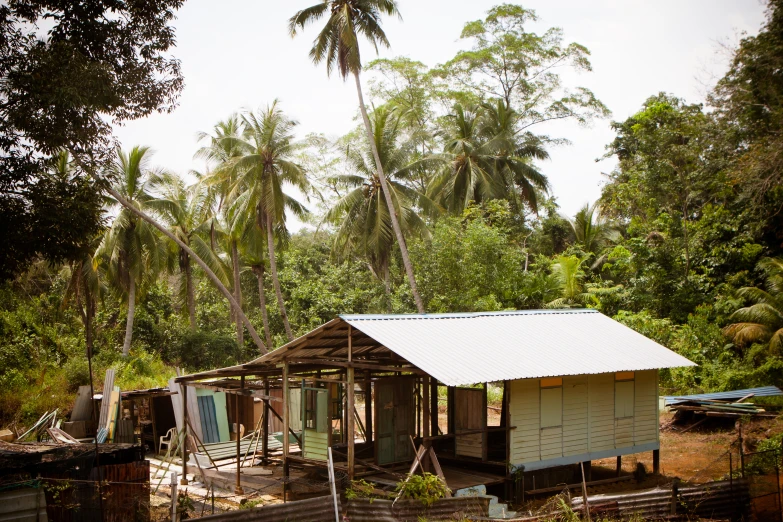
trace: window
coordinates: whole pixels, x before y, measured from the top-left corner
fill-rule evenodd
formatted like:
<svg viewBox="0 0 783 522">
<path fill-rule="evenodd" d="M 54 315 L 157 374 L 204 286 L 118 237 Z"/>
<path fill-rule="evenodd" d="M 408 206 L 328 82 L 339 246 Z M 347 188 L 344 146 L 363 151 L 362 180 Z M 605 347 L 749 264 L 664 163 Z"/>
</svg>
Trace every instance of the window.
<svg viewBox="0 0 783 522">
<path fill-rule="evenodd" d="M 540 426 L 542 429 L 562 426 L 562 378 L 545 378 L 540 380 Z"/>
<path fill-rule="evenodd" d="M 617 372 L 615 378 L 615 418 L 626 418 L 634 416 L 635 388 L 634 372 Z"/>
<path fill-rule="evenodd" d="M 328 412 L 328 394 L 326 389 L 319 389 L 305 388 L 303 404 L 304 428 L 321 432 L 328 432 L 329 419 Z"/>
</svg>

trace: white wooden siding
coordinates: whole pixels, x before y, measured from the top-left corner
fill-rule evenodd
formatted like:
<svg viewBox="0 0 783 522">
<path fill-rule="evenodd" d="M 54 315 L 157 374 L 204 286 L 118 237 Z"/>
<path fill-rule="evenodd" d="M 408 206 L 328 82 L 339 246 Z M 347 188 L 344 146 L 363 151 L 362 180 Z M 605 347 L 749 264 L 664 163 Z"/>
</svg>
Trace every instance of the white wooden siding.
<svg viewBox="0 0 783 522">
<path fill-rule="evenodd" d="M 588 451 L 588 407 L 587 376 L 571 376 L 564 377 L 563 386 L 563 452 L 564 456 L 584 454 Z"/>
<path fill-rule="evenodd" d="M 658 414 L 658 372 L 654 371 L 637 371 L 635 375 L 635 405 L 634 443 L 637 445 L 658 442 L 658 427 L 659 423 Z"/>
<path fill-rule="evenodd" d="M 532 463 L 552 459 L 566 460 L 570 456 L 585 456 L 591 454 L 632 449 L 636 446 L 649 445 L 658 441 L 657 370 L 635 372 L 633 381 L 616 381 L 614 373 L 563 377 L 562 398 L 562 426 L 554 426 L 554 408 L 548 413 L 542 411 L 542 404 L 550 404 L 555 398 L 546 398 L 547 390 L 539 388 L 539 379 L 529 379 L 510 381 L 510 425 L 517 427 L 511 431 L 509 455 L 512 464 Z M 620 399 L 615 401 L 618 392 Z"/>
<path fill-rule="evenodd" d="M 512 462 L 540 461 L 540 427 L 539 386 L 538 379 L 512 380 L 510 384 L 511 393 L 510 407 L 511 425 L 516 427 L 510 434 L 510 454 Z"/>
</svg>

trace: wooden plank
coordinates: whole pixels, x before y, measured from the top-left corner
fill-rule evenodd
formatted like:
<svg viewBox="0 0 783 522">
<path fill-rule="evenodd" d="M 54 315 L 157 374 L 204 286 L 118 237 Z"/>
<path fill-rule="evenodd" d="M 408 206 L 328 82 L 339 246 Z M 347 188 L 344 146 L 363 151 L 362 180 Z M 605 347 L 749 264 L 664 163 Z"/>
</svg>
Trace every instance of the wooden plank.
<svg viewBox="0 0 783 522">
<path fill-rule="evenodd" d="M 89 421 L 92 416 L 92 400 L 90 392 L 90 385 L 79 386 L 79 387 L 70 419 L 70 421 Z"/>
</svg>

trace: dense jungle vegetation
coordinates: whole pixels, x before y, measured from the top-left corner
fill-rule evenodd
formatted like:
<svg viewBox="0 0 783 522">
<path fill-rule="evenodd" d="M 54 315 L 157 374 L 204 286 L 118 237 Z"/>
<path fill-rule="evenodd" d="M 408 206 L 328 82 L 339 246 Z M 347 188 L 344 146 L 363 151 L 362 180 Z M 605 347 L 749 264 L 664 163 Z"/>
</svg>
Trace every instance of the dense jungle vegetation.
<svg viewBox="0 0 783 522">
<path fill-rule="evenodd" d="M 553 28 L 540 35 L 525 30 L 536 14 L 517 5 L 503 4 L 463 26 L 463 50 L 446 63 L 431 66 L 406 57 L 362 62 L 340 51 L 342 26 L 333 11 L 311 57 L 346 78 L 363 73 L 369 87 L 367 123 L 339 139 L 297 134 L 297 123 L 276 100 L 255 111 L 234 113 L 203 132 L 192 150 L 205 166 L 201 172 L 173 173 L 158 165 L 146 145 L 114 151 L 100 129 L 58 144 L 22 116 L 3 123 L 3 137 L 22 129 L 28 141 L 2 141 L 5 170 L 39 182 L 0 182 L 7 211 L 13 190 L 31 190 L 31 208 L 44 208 L 18 222 L 6 217 L 8 248 L 2 259 L 0 294 L 0 424 L 26 422 L 55 407 L 68 408 L 77 386 L 90 382 L 86 352 L 91 347 L 97 383 L 108 366 L 118 369 L 118 384 L 125 389 L 161 385 L 178 366 L 187 371 L 224 366 L 259 356 L 259 346 L 277 347 L 342 313 L 412 313 L 423 307 L 428 313 L 571 307 L 593 307 L 698 363 L 698 367 L 666 372 L 661 387 L 677 393 L 783 383 L 783 2 L 770 1 L 766 25 L 757 36 L 743 38 L 705 104 L 694 104 L 671 93 L 651 93 L 631 118 L 611 123 L 616 135 L 605 151 L 619 162 L 604 183 L 601 198 L 572 215 L 562 215 L 546 177 L 548 151 L 564 140 L 539 132 L 542 122 L 566 118 L 585 124 L 612 116 L 590 90 L 566 82 L 558 72 L 564 67 L 590 73 L 590 51 Z M 182 81 L 175 63 L 154 62 L 159 69 L 138 74 L 170 73 L 170 82 L 147 94 L 154 101 L 114 116 L 133 119 L 153 110 L 167 110 Z M 190 249 L 190 253 L 119 203 L 118 196 L 154 218 Z M 167 18 L 144 12 L 145 19 L 161 37 L 154 49 L 168 48 Z M 3 31 L 42 12 L 3 10 Z M 292 35 L 304 30 L 320 13 L 305 10 L 291 18 Z M 99 141 L 104 155 L 89 165 L 83 158 L 83 145 Z M 102 186 L 83 174 L 94 167 L 114 190 L 97 197 Z M 376 1 L 370 18 L 396 13 L 394 2 Z M 386 43 L 379 25 L 358 27 L 375 44 Z M 210 270 L 242 308 L 235 312 L 204 268 Z M 7 48 L 0 62 L 12 88 L 26 83 L 11 74 Z M 19 153 L 28 143 L 44 143 L 48 158 Z M 4 108 L 19 98 L 20 89 L 4 93 Z M 20 41 L 21 57 L 40 51 Z M 308 225 L 291 233 L 291 215 Z M 73 110 L 74 125 L 90 123 Z M 180 2 L 162 2 L 165 13 Z M 46 237 L 72 241 L 64 247 Z M 242 325 L 243 314 L 258 334 Z M 45 226 L 49 237 L 31 232 Z M 126 33 L 128 46 L 141 45 Z"/>
</svg>

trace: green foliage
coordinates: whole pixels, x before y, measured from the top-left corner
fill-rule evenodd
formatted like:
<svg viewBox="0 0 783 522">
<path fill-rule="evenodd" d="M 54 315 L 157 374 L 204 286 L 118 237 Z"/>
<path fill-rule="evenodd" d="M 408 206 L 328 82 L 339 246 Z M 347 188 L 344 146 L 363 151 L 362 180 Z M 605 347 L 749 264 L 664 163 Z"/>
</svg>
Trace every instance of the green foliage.
<svg viewBox="0 0 783 522">
<path fill-rule="evenodd" d="M 356 480 L 352 480 L 350 486 L 345 491 L 345 496 L 347 500 L 360 499 L 368 499 L 371 501 L 377 498 L 383 498 L 388 495 L 379 496 L 376 492 L 375 486 L 363 479 Z"/>
<path fill-rule="evenodd" d="M 395 491 L 401 494 L 401 498 L 405 498 L 419 500 L 427 507 L 431 506 L 434 502 L 445 497 L 451 491 L 438 476 L 425 472 L 421 475 L 411 475 L 405 480 L 398 483 Z"/>
</svg>

